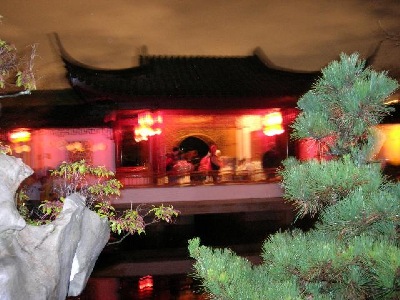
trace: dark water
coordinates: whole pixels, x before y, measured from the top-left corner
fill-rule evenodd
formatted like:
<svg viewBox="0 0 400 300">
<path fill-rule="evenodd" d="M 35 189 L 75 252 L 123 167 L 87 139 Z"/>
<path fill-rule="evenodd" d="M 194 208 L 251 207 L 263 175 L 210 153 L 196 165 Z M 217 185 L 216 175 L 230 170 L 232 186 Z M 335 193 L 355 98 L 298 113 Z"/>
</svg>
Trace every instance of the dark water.
<svg viewBox="0 0 400 300">
<path fill-rule="evenodd" d="M 229 247 L 241 256 L 245 256 L 254 263 L 259 263 L 262 243 L 270 234 L 275 232 L 283 225 L 279 220 L 265 212 L 249 212 L 251 213 L 216 214 L 180 216 L 175 224 L 156 224 L 147 228 L 146 235 L 136 236 L 127 238 L 117 245 L 106 246 L 99 258 L 85 290 L 79 297 L 69 297 L 69 299 L 96 300 L 152 299 L 208 299 L 202 291 L 200 282 L 192 276 L 192 261 L 189 257 L 187 247 L 188 239 L 195 237 L 200 237 L 202 244 L 217 247 Z"/>
</svg>

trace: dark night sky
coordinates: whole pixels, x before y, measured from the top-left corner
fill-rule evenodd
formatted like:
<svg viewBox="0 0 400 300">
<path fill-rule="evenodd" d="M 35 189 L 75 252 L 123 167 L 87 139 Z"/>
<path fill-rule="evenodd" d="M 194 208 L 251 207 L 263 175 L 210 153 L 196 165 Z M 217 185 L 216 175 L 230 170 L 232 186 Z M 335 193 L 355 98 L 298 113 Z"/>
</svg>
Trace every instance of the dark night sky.
<svg viewBox="0 0 400 300">
<path fill-rule="evenodd" d="M 133 0 L 2 0 L 0 12 L 3 21 L 0 25 L 0 38 L 13 43 L 22 51 L 27 50 L 26 46 L 38 42 L 38 56 L 36 64 L 39 89 L 52 89 L 69 87 L 65 78 L 65 69 L 49 37 L 52 32 L 58 33 L 67 51 L 74 57 L 84 63 L 101 68 L 121 68 L 135 66 L 140 47 L 146 44 L 149 54 L 160 55 L 250 55 L 256 47 L 260 47 L 274 64 L 287 68 L 301 70 L 318 70 L 332 60 L 337 58 L 341 52 L 351 53 L 357 51 L 364 57 L 371 53 L 380 40 L 386 38 L 382 27 L 387 31 L 400 34 L 400 0 L 339 0 L 335 1 L 309 0 L 270 1 L 266 0 L 186 0 L 143 0 L 139 1 Z M 395 74 L 400 74 L 400 46 L 395 47 L 393 42 L 385 41 L 376 59 L 376 69 L 393 69 Z"/>
</svg>

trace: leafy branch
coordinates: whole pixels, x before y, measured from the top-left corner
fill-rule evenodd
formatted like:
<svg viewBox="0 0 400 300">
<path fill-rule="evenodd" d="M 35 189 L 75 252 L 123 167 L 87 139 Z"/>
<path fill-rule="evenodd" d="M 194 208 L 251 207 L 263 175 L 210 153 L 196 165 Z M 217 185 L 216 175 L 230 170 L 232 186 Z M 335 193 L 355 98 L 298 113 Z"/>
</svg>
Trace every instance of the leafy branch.
<svg viewBox="0 0 400 300">
<path fill-rule="evenodd" d="M 51 172 L 51 177 L 52 189 L 55 195 L 55 199 L 47 199 L 40 204 L 37 211 L 33 212 L 27 212 L 25 203 L 27 199 L 23 192 L 18 194 L 19 200 L 19 210 L 29 223 L 38 225 L 47 223 L 52 221 L 58 216 L 62 209 L 64 201 L 67 197 L 75 193 L 82 195 L 86 200 L 86 206 L 97 213 L 102 218 L 107 218 L 109 222 L 111 231 L 123 237 L 117 241 L 109 244 L 120 243 L 126 236 L 144 233 L 147 225 L 162 221 L 169 223 L 173 222 L 174 218 L 180 213 L 171 206 L 152 206 L 140 205 L 137 207 L 121 211 L 117 211 L 111 202 L 119 197 L 122 186 L 121 182 L 115 178 L 115 174 L 111 171 L 107 170 L 104 166 L 93 166 L 89 164 L 84 160 L 74 162 L 62 162 L 59 167 Z"/>
<path fill-rule="evenodd" d="M 36 90 L 36 84 L 34 70 L 34 61 L 36 56 L 37 44 L 31 45 L 30 55 L 27 57 L 19 57 L 15 46 L 0 39 L 0 89 L 9 89 L 14 91 L 12 91 L 1 95 L 1 98 L 10 97 L 15 97 L 20 95 L 29 94 L 31 90 Z M 21 91 L 15 91 L 15 88 L 23 90 Z"/>
</svg>

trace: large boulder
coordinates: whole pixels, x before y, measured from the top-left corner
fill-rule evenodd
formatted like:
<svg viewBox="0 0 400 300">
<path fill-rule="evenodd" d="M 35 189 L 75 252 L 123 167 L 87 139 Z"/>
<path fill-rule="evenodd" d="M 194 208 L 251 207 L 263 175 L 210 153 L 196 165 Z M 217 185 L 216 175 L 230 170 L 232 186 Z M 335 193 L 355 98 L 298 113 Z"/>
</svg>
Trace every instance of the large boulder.
<svg viewBox="0 0 400 300">
<path fill-rule="evenodd" d="M 22 181 L 33 173 L 32 169 L 24 164 L 21 159 L 6 155 L 0 153 L 0 235 L 4 232 L 11 230 L 20 230 L 25 227 L 26 224 L 23 218 L 21 217 L 16 208 L 14 199 L 15 193 Z"/>
<path fill-rule="evenodd" d="M 77 194 L 71 195 L 65 200 L 63 209 L 57 219 L 49 224 L 41 226 L 27 225 L 17 211 L 14 200 L 14 193 L 23 179 L 32 174 L 32 170 L 19 159 L 6 155 L 0 154 L 0 299 L 56 299 L 65 300 L 67 295 L 74 296 L 79 295 L 83 290 L 92 271 L 98 256 L 108 241 L 110 233 L 108 221 L 100 218 L 85 206 L 85 199 Z"/>
</svg>

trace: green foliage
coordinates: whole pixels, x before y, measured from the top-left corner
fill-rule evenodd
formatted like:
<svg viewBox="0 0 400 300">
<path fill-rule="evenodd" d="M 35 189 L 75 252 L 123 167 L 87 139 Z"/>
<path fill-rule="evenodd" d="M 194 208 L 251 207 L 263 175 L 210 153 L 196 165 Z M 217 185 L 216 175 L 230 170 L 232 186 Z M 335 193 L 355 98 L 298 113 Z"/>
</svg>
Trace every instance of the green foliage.
<svg viewBox="0 0 400 300">
<path fill-rule="evenodd" d="M 169 223 L 173 222 L 173 220 L 180 213 L 171 206 L 164 206 L 164 205 L 148 207 L 144 205 L 140 205 L 135 209 L 124 210 L 121 214 L 117 214 L 115 208 L 108 202 L 100 202 L 95 205 L 96 212 L 102 217 L 107 217 L 110 223 L 111 231 L 120 234 L 124 232 L 131 234 L 139 233 L 140 234 L 145 232 L 145 227 L 153 223 L 163 221 Z M 152 216 L 150 221 L 145 221 L 148 216 Z"/>
<path fill-rule="evenodd" d="M 359 60 L 357 53 L 350 56 L 342 54 L 340 61 L 333 62 L 323 70 L 323 77 L 297 102 L 301 111 L 293 126 L 295 139 L 312 138 L 321 141 L 329 137 L 333 142 L 326 145 L 333 156 L 330 160 L 317 159 L 304 162 L 291 158 L 283 162 L 284 168 L 280 171 L 285 200 L 294 205 L 298 218 L 308 215 L 317 217 L 316 222 L 311 230 L 304 232 L 298 229 L 274 234 L 264 242 L 262 252 L 263 264 L 254 267 L 229 250 L 212 249 L 201 245 L 198 239 L 189 240 L 189 253 L 195 260 L 195 275 L 202 280 L 205 290 L 216 299 L 381 299 L 400 299 L 400 251 L 399 247 L 400 209 L 400 183 L 388 181 L 381 173 L 380 164 L 371 161 L 370 153 L 375 145 L 375 138 L 372 126 L 377 125 L 390 110 L 383 102 L 398 86 L 397 82 L 387 77 L 385 72 L 377 73 L 365 67 L 365 63 Z M 228 274 L 226 278 L 221 279 L 222 274 Z"/>
<path fill-rule="evenodd" d="M 266 274 L 261 267 L 253 266 L 247 259 L 237 256 L 234 252 L 229 249 L 213 249 L 200 245 L 200 240 L 196 238 L 189 241 L 188 247 L 190 256 L 196 260 L 193 266 L 196 272 L 193 276 L 203 280 L 203 287 L 206 293 L 217 299 L 247 299 L 251 300 L 278 299 L 288 299 L 286 300 L 302 299 L 299 294 L 296 282 L 292 279 L 285 282 L 278 281 Z M 285 295 L 281 294 L 284 289 Z"/>
<path fill-rule="evenodd" d="M 335 138 L 330 150 L 332 154 L 340 156 L 347 154 L 358 155 L 366 151 L 357 151 L 364 147 L 368 138 L 371 134 L 370 129 L 381 122 L 384 116 L 391 111 L 390 107 L 384 105 L 384 101 L 398 88 L 398 84 L 395 80 L 388 78 L 386 72 L 376 72 L 365 66 L 365 62 L 359 59 L 359 55 L 356 53 L 349 56 L 341 54 L 341 61 L 334 61 L 322 70 L 322 77 L 314 84 L 313 88 L 298 101 L 298 107 L 302 111 L 293 124 L 293 138 L 299 139 L 304 138 L 312 138 L 319 140 L 329 136 L 334 136 Z"/>
<path fill-rule="evenodd" d="M 143 233 L 144 231 L 145 224 L 143 216 L 141 216 L 137 210 L 127 210 L 123 212 L 123 214 L 118 219 L 114 218 L 110 219 L 111 229 L 114 232 L 118 232 L 116 233 L 121 234 L 123 230 L 124 231 L 128 232 L 131 234 L 133 234 L 137 232 L 139 234 Z"/>
<path fill-rule="evenodd" d="M 279 172 L 283 179 L 282 184 L 285 191 L 284 198 L 294 204 L 298 210 L 298 216 L 303 217 L 307 215 L 315 216 L 316 214 L 327 206 L 335 204 L 347 196 L 353 191 L 363 186 L 368 192 L 372 192 L 379 188 L 383 181 L 380 170 L 380 165 L 376 164 L 369 164 L 359 165 L 350 160 L 348 155 L 340 159 L 331 161 L 321 161 L 313 160 L 307 163 L 302 163 L 293 158 L 289 158 L 283 162 L 284 168 Z"/>
<path fill-rule="evenodd" d="M 63 207 L 64 199 L 65 198 L 61 198 L 56 200 L 51 201 L 47 200 L 43 201 L 39 206 L 39 211 L 42 213 L 38 219 L 34 220 L 32 220 L 32 222 L 37 224 L 38 225 L 47 224 L 55 220 L 55 219 L 61 212 Z"/>
<path fill-rule="evenodd" d="M 393 243 L 399 243 L 398 238 L 398 227 L 400 219 L 400 208 L 399 204 L 400 194 L 400 184 L 385 184 L 372 191 L 361 188 L 355 190 L 347 197 L 335 205 L 331 206 L 326 209 L 321 217 L 321 222 L 318 223 L 316 228 L 320 231 L 326 234 L 332 234 L 333 238 L 345 241 L 360 235 L 367 235 L 377 239 L 383 236 Z"/>
<path fill-rule="evenodd" d="M 168 223 L 171 223 L 173 220 L 173 218 L 178 216 L 178 212 L 175 210 L 174 210 L 172 206 L 167 206 L 161 205 L 157 207 L 153 205 L 149 212 L 154 214 L 155 218 L 155 221 L 164 221 Z"/>
<path fill-rule="evenodd" d="M 12 154 L 12 151 L 10 146 L 8 145 L 4 145 L 0 140 L 0 153 L 5 154 L 10 154 L 8 155 Z"/>
<path fill-rule="evenodd" d="M 135 209 L 129 209 L 122 211 L 117 211 L 111 204 L 111 200 L 116 200 L 120 195 L 120 190 L 123 186 L 115 177 L 114 173 L 108 170 L 103 166 L 93 166 L 89 164 L 84 160 L 70 163 L 62 162 L 59 167 L 51 172 L 53 190 L 56 195 L 55 199 L 51 200 L 46 200 L 39 205 L 40 216 L 35 219 L 33 213 L 28 213 L 19 205 L 21 211 L 30 224 L 45 224 L 54 220 L 62 210 L 64 199 L 75 193 L 82 195 L 86 201 L 86 206 L 97 213 L 102 218 L 107 218 L 109 222 L 111 231 L 119 235 L 124 234 L 125 236 L 133 234 L 140 234 L 145 232 L 145 227 L 153 223 L 161 221 L 172 222 L 174 218 L 180 213 L 171 206 L 155 206 L 147 207 L 140 205 Z"/>
<path fill-rule="evenodd" d="M 400 266 L 400 251 L 396 245 L 382 237 L 376 238 L 364 235 L 359 235 L 352 238 L 346 243 L 339 239 L 334 238 L 325 232 L 316 230 L 306 234 L 299 231 L 289 232 L 273 235 L 263 246 L 264 272 L 275 278 L 285 281 L 294 280 L 299 283 L 299 288 L 305 299 L 309 297 L 317 299 L 324 297 L 328 299 L 364 299 L 367 294 L 373 299 L 389 299 L 398 294 L 397 288 L 394 284 L 398 276 L 397 271 Z"/>
<path fill-rule="evenodd" d="M 103 166 L 93 166 L 89 164 L 84 160 L 80 160 L 72 163 L 62 162 L 59 167 L 51 172 L 51 175 L 53 179 L 53 189 L 59 198 L 65 198 L 74 193 L 78 193 L 85 197 L 88 207 L 92 208 L 95 203 L 106 201 L 112 197 L 119 196 L 122 185 L 114 176 L 113 172 L 108 170 Z"/>
<path fill-rule="evenodd" d="M 36 45 L 32 46 L 32 50 L 29 58 L 22 58 L 18 57 L 17 49 L 12 45 L 0 39 L 0 89 L 4 89 L 8 87 L 13 86 L 28 91 L 36 89 L 36 85 L 35 78 L 33 70 L 33 62 L 36 55 Z"/>
<path fill-rule="evenodd" d="M 26 205 L 26 201 L 30 200 L 26 193 L 24 189 L 18 189 L 15 195 L 15 202 L 17 205 L 18 210 L 21 216 L 25 219 L 29 219 L 29 210 Z"/>
</svg>

